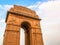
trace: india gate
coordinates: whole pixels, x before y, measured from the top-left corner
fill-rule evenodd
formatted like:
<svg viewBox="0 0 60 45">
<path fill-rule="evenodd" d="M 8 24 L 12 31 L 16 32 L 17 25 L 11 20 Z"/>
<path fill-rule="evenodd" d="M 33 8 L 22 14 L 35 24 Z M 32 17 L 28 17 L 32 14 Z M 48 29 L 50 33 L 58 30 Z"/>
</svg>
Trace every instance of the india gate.
<svg viewBox="0 0 60 45">
<path fill-rule="evenodd" d="M 25 32 L 25 45 L 44 45 L 43 42 L 42 34 L 41 29 L 40 22 L 41 20 L 36 13 L 36 12 L 30 9 L 23 6 L 20 6 L 14 5 L 14 7 L 10 9 L 7 13 L 6 20 L 5 21 L 6 23 L 6 27 L 4 36 L 3 45 L 20 45 L 20 29 L 23 28 Z"/>
</svg>

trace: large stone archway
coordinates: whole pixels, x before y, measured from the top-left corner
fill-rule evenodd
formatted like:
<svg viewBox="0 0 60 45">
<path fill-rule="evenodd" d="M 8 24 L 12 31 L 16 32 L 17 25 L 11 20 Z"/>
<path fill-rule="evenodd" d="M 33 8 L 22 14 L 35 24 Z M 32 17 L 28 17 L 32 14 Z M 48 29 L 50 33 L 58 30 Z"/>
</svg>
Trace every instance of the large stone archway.
<svg viewBox="0 0 60 45">
<path fill-rule="evenodd" d="M 18 6 L 14 5 L 14 8 L 11 8 L 10 11 L 7 12 L 6 23 L 6 28 L 4 36 L 3 45 L 20 45 L 20 29 L 21 27 L 24 28 L 25 32 L 25 45 L 43 45 L 42 33 L 41 33 L 40 20 L 42 19 L 38 19 L 40 18 L 36 15 L 35 11 L 34 11 L 22 6 Z"/>
</svg>

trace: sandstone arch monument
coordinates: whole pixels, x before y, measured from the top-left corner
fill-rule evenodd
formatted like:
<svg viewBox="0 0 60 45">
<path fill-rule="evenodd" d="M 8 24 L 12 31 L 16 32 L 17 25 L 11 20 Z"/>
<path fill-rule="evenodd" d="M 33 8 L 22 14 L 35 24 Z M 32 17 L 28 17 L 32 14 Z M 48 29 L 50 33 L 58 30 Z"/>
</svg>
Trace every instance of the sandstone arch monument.
<svg viewBox="0 0 60 45">
<path fill-rule="evenodd" d="M 29 9 L 25 7 L 21 6 L 14 5 L 14 7 L 10 9 L 7 13 L 6 22 L 5 20 L 6 24 L 6 28 L 4 36 L 3 45 L 20 45 L 20 29 L 23 28 L 25 32 L 25 45 L 43 45 L 43 41 L 41 29 L 40 22 L 41 18 L 40 20 L 39 18 L 35 11 Z"/>
</svg>

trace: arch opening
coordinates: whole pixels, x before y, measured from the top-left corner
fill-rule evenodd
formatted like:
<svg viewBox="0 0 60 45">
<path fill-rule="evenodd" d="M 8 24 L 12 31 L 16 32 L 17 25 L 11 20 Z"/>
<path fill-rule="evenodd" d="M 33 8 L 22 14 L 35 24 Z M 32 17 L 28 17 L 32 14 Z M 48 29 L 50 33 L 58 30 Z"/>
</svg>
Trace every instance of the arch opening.
<svg viewBox="0 0 60 45">
<path fill-rule="evenodd" d="M 21 24 L 21 30 L 20 31 L 21 31 L 20 35 L 23 36 L 20 39 L 22 39 L 20 40 L 20 43 L 25 43 L 23 45 L 30 45 L 30 31 L 29 31 L 30 30 L 30 24 L 28 22 L 22 22 L 22 24 Z M 24 40 L 23 42 L 22 40 Z M 19 44 L 22 45 L 22 44 Z M 22 31 L 22 30 L 24 30 Z M 22 42 L 21 41 L 22 41 Z"/>
<path fill-rule="evenodd" d="M 22 28 L 26 31 L 30 30 L 31 25 L 27 22 L 25 20 L 23 23 L 22 21 L 21 28 Z"/>
</svg>

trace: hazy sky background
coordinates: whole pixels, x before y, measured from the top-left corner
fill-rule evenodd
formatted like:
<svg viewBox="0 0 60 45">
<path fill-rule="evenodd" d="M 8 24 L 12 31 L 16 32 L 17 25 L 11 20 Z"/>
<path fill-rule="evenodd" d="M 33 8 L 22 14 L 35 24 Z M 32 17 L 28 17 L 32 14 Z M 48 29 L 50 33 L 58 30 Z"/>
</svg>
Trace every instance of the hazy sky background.
<svg viewBox="0 0 60 45">
<path fill-rule="evenodd" d="M 1 0 L 0 3 L 0 45 L 2 45 L 3 41 L 3 37 L 5 29 L 6 23 L 5 22 L 7 10 L 8 10 L 12 7 L 13 7 L 14 4 L 19 5 L 25 6 L 31 9 L 36 11 L 39 16 L 42 20 L 41 21 L 41 25 L 43 36 L 44 45 L 60 45 L 60 0 Z"/>
</svg>

